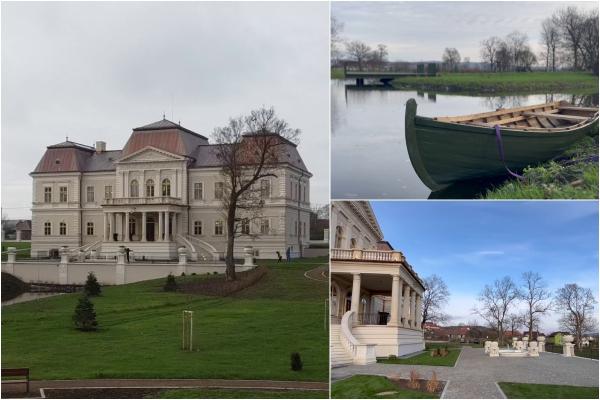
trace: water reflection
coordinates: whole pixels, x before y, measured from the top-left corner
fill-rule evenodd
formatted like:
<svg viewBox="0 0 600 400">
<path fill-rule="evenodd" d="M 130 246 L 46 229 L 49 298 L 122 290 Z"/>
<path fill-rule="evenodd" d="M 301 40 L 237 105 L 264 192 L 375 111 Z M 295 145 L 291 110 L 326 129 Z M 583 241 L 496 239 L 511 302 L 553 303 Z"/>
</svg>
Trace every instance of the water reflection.
<svg viewBox="0 0 600 400">
<path fill-rule="evenodd" d="M 354 81 L 334 80 L 331 84 L 332 148 L 332 196 L 337 199 L 354 198 L 473 198 L 485 192 L 486 188 L 502 183 L 502 177 L 495 182 L 485 181 L 466 182 L 433 194 L 419 179 L 412 167 L 405 144 L 404 129 L 404 105 L 409 98 L 416 98 L 418 105 L 418 114 L 431 117 L 459 115 L 561 100 L 584 106 L 598 106 L 598 94 L 590 95 L 556 94 L 498 96 L 487 95 L 473 96 L 400 90 L 380 85 L 366 85 L 359 88 L 353 85 Z"/>
</svg>

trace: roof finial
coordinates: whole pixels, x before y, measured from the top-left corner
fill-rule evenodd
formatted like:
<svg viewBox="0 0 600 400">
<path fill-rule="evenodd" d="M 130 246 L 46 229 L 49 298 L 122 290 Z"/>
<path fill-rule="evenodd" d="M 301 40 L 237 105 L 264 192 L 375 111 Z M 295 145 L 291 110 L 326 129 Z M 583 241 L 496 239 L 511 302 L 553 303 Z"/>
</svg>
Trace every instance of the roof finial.
<svg viewBox="0 0 600 400">
<path fill-rule="evenodd" d="M 166 120 L 165 114 L 163 111 L 163 120 Z"/>
<path fill-rule="evenodd" d="M 66 137 L 66 141 L 68 142 L 69 141 L 68 134 Z"/>
</svg>

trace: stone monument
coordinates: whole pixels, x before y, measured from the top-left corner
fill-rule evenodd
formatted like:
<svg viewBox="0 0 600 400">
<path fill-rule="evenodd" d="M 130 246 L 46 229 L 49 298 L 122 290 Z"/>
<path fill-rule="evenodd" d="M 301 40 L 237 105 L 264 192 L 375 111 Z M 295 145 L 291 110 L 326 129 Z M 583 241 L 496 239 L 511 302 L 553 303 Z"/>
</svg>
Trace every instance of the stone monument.
<svg viewBox="0 0 600 400">
<path fill-rule="evenodd" d="M 575 355 L 574 352 L 574 344 L 572 343 L 574 339 L 572 335 L 566 335 L 562 337 L 563 343 L 563 356 L 566 357 L 572 357 Z"/>
<path fill-rule="evenodd" d="M 491 343 L 489 353 L 490 357 L 499 357 L 499 349 L 498 342 L 495 341 Z"/>
</svg>

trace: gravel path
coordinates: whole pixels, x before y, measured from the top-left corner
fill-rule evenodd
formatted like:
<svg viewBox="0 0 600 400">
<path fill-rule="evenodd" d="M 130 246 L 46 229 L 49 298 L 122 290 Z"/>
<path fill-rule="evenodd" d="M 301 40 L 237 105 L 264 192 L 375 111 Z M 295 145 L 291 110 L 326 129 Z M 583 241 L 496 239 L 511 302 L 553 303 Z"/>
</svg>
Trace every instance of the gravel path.
<svg viewBox="0 0 600 400">
<path fill-rule="evenodd" d="M 552 353 L 542 353 L 539 358 L 509 358 L 505 357 L 491 358 L 485 354 L 483 348 L 476 348 L 464 347 L 454 367 L 440 367 L 417 365 L 403 365 L 377 364 L 362 366 L 355 365 L 332 369 L 332 381 L 358 374 L 387 376 L 397 374 L 404 378 L 408 377 L 411 370 L 415 370 L 425 378 L 429 378 L 434 370 L 440 380 L 449 381 L 444 394 L 442 398 L 505 398 L 495 382 L 535 383 L 580 386 L 598 386 L 599 366 L 598 361 L 579 358 L 566 358 L 561 355 Z"/>
</svg>

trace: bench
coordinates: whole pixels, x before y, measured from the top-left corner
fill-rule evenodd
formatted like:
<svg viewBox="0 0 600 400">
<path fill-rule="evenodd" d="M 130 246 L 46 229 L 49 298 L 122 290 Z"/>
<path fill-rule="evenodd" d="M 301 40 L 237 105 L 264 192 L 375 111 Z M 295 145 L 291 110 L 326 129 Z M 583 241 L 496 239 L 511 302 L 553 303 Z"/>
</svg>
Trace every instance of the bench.
<svg viewBox="0 0 600 400">
<path fill-rule="evenodd" d="M 1 377 L 23 377 L 26 379 L 14 380 L 2 380 L 2 384 L 15 384 L 26 383 L 26 392 L 29 393 L 29 385 L 30 377 L 29 368 L 1 368 Z"/>
</svg>

